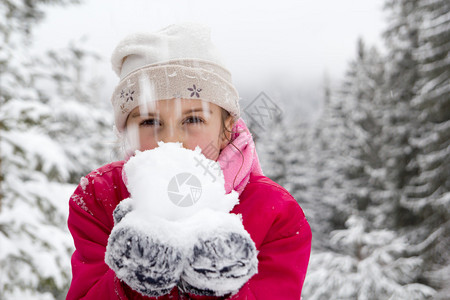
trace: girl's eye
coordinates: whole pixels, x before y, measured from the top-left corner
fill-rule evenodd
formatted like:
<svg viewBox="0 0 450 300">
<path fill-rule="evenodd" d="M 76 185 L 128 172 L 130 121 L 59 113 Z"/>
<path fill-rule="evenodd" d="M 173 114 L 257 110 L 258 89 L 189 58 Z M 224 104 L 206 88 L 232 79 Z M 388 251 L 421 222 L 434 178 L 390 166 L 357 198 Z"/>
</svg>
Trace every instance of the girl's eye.
<svg viewBox="0 0 450 300">
<path fill-rule="evenodd" d="M 202 118 L 194 116 L 191 116 L 187 118 L 185 122 L 186 123 L 204 123 L 204 120 Z"/>
<path fill-rule="evenodd" d="M 138 125 L 143 126 L 151 126 L 160 125 L 159 121 L 155 119 L 148 119 L 143 121 Z"/>
</svg>

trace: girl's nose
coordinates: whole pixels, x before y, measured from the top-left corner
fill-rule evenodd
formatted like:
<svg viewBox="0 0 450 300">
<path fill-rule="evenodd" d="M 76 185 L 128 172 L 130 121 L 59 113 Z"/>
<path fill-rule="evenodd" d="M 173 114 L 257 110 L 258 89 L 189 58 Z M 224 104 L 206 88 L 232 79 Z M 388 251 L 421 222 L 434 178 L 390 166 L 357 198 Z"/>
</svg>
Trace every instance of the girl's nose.
<svg viewBox="0 0 450 300">
<path fill-rule="evenodd" d="M 183 139 L 183 132 L 179 132 L 181 131 L 175 129 L 174 127 L 170 126 L 165 130 L 161 137 L 161 140 L 166 143 L 171 142 L 181 142 L 183 145 L 184 140 Z"/>
<path fill-rule="evenodd" d="M 182 144 L 182 140 L 179 138 L 175 136 L 167 136 L 161 139 L 161 140 L 166 143 L 173 142 L 181 142 Z"/>
</svg>

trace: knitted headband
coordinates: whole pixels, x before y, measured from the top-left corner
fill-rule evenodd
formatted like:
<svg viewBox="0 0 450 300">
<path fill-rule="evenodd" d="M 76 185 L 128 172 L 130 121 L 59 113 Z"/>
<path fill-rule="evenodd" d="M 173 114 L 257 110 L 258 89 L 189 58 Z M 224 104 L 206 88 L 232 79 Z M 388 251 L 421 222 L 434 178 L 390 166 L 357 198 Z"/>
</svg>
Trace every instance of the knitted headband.
<svg viewBox="0 0 450 300">
<path fill-rule="evenodd" d="M 198 99 L 216 104 L 229 112 L 235 119 L 239 119 L 239 96 L 232 83 L 230 72 L 221 63 L 218 52 L 211 42 L 209 28 L 196 23 L 183 23 L 169 26 L 155 33 L 137 34 L 130 35 L 120 42 L 114 51 L 111 60 L 114 71 L 121 78 L 113 94 L 111 100 L 114 110 L 116 127 L 120 133 L 124 131 L 127 118 L 130 112 L 136 107 L 152 101 L 180 98 L 185 99 Z"/>
</svg>

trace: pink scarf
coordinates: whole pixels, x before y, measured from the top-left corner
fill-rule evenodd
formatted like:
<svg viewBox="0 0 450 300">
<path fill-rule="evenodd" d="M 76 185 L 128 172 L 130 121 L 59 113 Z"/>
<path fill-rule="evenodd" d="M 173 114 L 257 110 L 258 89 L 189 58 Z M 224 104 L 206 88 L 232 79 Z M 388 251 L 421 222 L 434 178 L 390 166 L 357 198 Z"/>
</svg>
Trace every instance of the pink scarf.
<svg viewBox="0 0 450 300">
<path fill-rule="evenodd" d="M 263 174 L 256 151 L 254 142 L 251 134 L 242 118 L 240 118 L 235 124 L 232 130 L 231 143 L 226 146 L 221 152 L 217 160 L 220 165 L 224 175 L 226 193 L 230 193 L 234 188 L 240 195 L 249 181 L 251 172 L 255 175 L 263 175 Z M 233 145 L 237 147 L 240 151 L 237 150 Z"/>
</svg>

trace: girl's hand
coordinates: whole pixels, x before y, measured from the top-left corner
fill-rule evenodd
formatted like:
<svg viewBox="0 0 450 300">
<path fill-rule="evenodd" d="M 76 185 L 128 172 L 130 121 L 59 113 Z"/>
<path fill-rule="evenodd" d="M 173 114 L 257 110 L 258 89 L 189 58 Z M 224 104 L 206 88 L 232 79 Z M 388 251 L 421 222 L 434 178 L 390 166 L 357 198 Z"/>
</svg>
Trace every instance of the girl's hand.
<svg viewBox="0 0 450 300">
<path fill-rule="evenodd" d="M 165 239 L 164 234 L 164 229 L 159 230 L 158 226 L 163 226 L 159 219 L 151 224 L 153 230 L 148 230 L 131 211 L 129 199 L 125 199 L 116 208 L 113 215 L 115 221 L 115 225 L 108 240 L 107 250 L 105 256 L 105 261 L 108 265 L 116 274 L 116 276 L 133 289 L 145 296 L 158 297 L 169 293 L 179 280 L 182 271 L 184 259 L 183 252 L 176 244 L 172 244 Z"/>
<path fill-rule="evenodd" d="M 258 260 L 257 259 L 257 251 L 254 243 L 250 236 L 245 230 L 241 224 L 241 230 L 236 230 L 236 226 L 230 225 L 234 230 L 230 230 L 228 226 L 222 226 L 228 223 L 235 223 L 238 218 L 234 215 L 226 214 L 222 214 L 222 218 L 227 219 L 227 222 L 216 228 L 209 227 L 209 233 L 204 231 L 198 234 L 198 240 L 194 245 L 189 255 L 178 285 L 179 289 L 187 293 L 192 294 L 214 296 L 223 296 L 238 291 L 257 271 Z"/>
<path fill-rule="evenodd" d="M 122 219 L 127 214 L 131 211 L 132 211 L 132 200 L 131 198 L 127 198 L 123 200 L 118 204 L 113 212 L 113 214 L 114 224 L 117 225 Z"/>
</svg>

